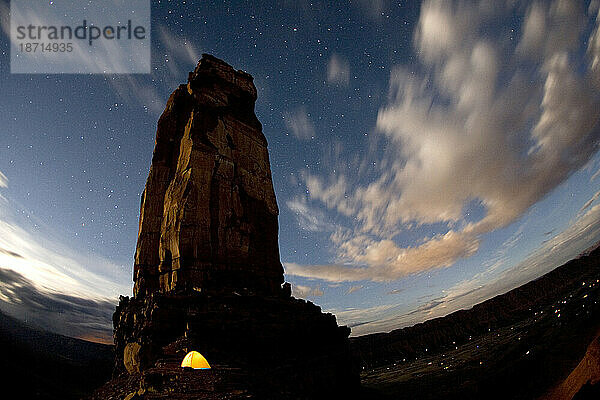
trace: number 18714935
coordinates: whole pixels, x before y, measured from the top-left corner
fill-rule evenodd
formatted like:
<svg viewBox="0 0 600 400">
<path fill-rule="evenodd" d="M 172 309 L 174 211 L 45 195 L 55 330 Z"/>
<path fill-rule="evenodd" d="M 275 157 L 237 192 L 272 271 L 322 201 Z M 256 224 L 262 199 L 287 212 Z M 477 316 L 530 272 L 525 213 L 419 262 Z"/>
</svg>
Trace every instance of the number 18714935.
<svg viewBox="0 0 600 400">
<path fill-rule="evenodd" d="M 33 53 L 38 52 L 73 52 L 73 43 L 55 43 L 33 42 L 26 42 L 24 43 L 19 43 L 18 47 L 21 52 Z"/>
</svg>

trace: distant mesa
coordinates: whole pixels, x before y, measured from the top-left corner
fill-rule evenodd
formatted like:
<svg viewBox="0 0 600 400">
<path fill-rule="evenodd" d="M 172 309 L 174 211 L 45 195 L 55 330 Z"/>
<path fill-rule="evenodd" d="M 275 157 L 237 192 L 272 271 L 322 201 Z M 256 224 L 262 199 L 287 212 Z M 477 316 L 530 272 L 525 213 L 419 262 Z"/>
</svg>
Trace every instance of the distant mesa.
<svg viewBox="0 0 600 400">
<path fill-rule="evenodd" d="M 149 392 L 181 398 L 293 398 L 352 397 L 360 387 L 358 369 L 350 356 L 348 337 L 351 329 L 338 326 L 333 315 L 324 313 L 312 303 L 291 297 L 289 284 L 285 284 L 278 246 L 278 208 L 273 187 L 266 139 L 254 111 L 257 95 L 252 76 L 236 69 L 205 53 L 186 83 L 173 92 L 159 121 L 152 163 L 141 203 L 138 240 L 135 256 L 133 298 L 122 297 L 113 318 L 116 350 L 115 378 L 98 390 L 93 398 L 110 398 L 121 395 L 142 396 Z M 212 369 L 196 374 L 180 367 L 181 360 L 193 349 L 202 349 L 202 354 L 211 361 Z"/>
</svg>

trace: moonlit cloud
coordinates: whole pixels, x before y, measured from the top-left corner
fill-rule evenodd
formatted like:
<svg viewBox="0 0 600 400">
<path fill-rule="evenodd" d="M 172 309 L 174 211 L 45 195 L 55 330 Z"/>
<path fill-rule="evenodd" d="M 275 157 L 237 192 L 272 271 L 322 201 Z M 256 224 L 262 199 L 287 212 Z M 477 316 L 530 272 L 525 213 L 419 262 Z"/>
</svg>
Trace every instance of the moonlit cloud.
<svg viewBox="0 0 600 400">
<path fill-rule="evenodd" d="M 178 36 L 168 29 L 165 25 L 159 24 L 157 29 L 159 33 L 158 40 L 161 52 L 154 52 L 154 64 L 159 53 L 161 57 L 160 62 L 167 68 L 161 69 L 152 68 L 152 73 L 156 78 L 150 84 L 145 76 L 136 74 L 122 74 L 106 76 L 106 80 L 112 89 L 122 100 L 131 104 L 141 104 L 156 116 L 161 114 L 169 95 L 187 76 L 187 72 L 196 65 L 200 58 L 197 46 L 187 38 Z M 105 60 L 106 68 L 123 69 L 124 67 L 120 65 L 121 60 L 126 59 L 130 56 L 122 53 L 122 49 L 105 41 L 99 41 L 98 45 L 116 47 L 105 51 L 112 56 Z M 9 15 L 10 7 L 0 2 L 0 27 L 5 36 L 10 40 L 10 20 Z M 74 55 L 82 65 L 95 65 L 97 61 L 77 47 Z M 32 15 L 31 23 L 44 25 L 43 21 Z"/>
<path fill-rule="evenodd" d="M 314 126 L 310 118 L 310 114 L 307 112 L 305 107 L 300 107 L 292 112 L 286 112 L 284 115 L 284 121 L 287 128 L 295 137 L 301 140 L 307 140 L 315 138 L 315 131 Z"/>
<path fill-rule="evenodd" d="M 573 220 L 567 228 L 550 239 L 521 262 L 507 269 L 498 269 L 499 263 L 494 263 L 483 271 L 444 290 L 441 295 L 424 303 L 409 313 L 391 305 L 345 310 L 331 310 L 337 317 L 339 322 L 352 327 L 352 336 L 387 331 L 412 325 L 431 319 L 444 316 L 456 311 L 469 308 L 495 296 L 509 291 L 527 282 L 537 278 L 577 256 L 584 249 L 596 243 L 600 232 L 600 205 L 592 206 L 586 213 Z M 500 246 L 499 253 L 509 250 L 514 244 L 513 237 Z"/>
<path fill-rule="evenodd" d="M 582 212 L 588 209 L 600 196 L 600 191 L 597 191 L 592 197 L 592 198 L 585 203 L 580 210 L 580 212 Z"/>
<path fill-rule="evenodd" d="M 94 73 L 103 73 L 107 71 L 120 74 L 131 73 L 150 73 L 151 69 L 150 51 L 151 33 L 148 29 L 143 40 L 138 43 L 131 41 L 105 40 L 95 40 L 94 45 L 94 50 L 90 51 L 84 42 L 74 43 L 71 52 L 49 52 L 43 59 L 35 58 L 28 58 L 28 63 L 20 65 L 23 73 L 43 73 L 49 70 L 54 72 L 75 73 L 90 71 Z M 70 10 L 72 14 L 68 16 L 64 15 L 62 7 L 53 7 L 51 3 L 29 8 L 23 3 L 10 7 L 4 4 L 0 4 L 0 13 L 3 17 L 0 21 L 2 31 L 6 36 L 8 40 L 16 49 L 20 42 L 15 35 L 10 35 L 11 24 L 27 26 L 60 26 L 70 22 L 78 25 L 86 18 L 97 21 L 97 25 L 104 26 L 116 23 L 122 16 L 117 14 L 123 11 L 122 7 L 101 8 L 91 4 L 86 8 Z M 135 15 L 142 23 L 147 16 L 149 22 L 150 14 L 150 8 L 134 7 L 129 11 L 138 11 Z"/>
<path fill-rule="evenodd" d="M 180 79 L 186 76 L 189 65 L 195 65 L 200 59 L 200 55 L 192 42 L 183 37 L 179 37 L 174 34 L 164 25 L 159 25 L 158 29 L 161 46 L 163 49 L 163 56 L 166 57 L 165 63 L 172 77 Z"/>
<path fill-rule="evenodd" d="M 591 70 L 593 74 L 594 83 L 597 87 L 600 86 L 600 7 L 597 1 L 593 1 L 590 3 L 589 12 L 593 15 L 595 12 L 596 16 L 596 26 L 593 32 L 589 41 L 587 53 L 591 60 Z"/>
<path fill-rule="evenodd" d="M 21 219 L 12 211 L 14 207 L 7 199 L 0 203 L 0 296 L 0 309 L 20 319 L 26 319 L 38 327 L 67 335 L 102 341 L 110 341 L 111 333 L 111 317 L 116 302 L 120 294 L 130 294 L 131 289 L 129 269 L 118 266 L 98 255 L 88 254 L 72 249 L 53 233 L 46 232 L 42 224 L 32 224 L 26 219 Z"/>
<path fill-rule="evenodd" d="M 334 230 L 333 224 L 329 223 L 325 215 L 319 210 L 308 205 L 308 204 L 303 198 L 296 198 L 286 202 L 287 207 L 296 215 L 298 223 L 302 229 L 313 232 L 330 231 Z"/>
<path fill-rule="evenodd" d="M 24 320 L 29 324 L 64 335 L 106 343 L 112 343 L 112 324 L 111 317 L 115 309 L 114 299 L 108 300 L 97 300 L 73 296 L 66 293 L 44 290 L 14 270 L 0 268 L 0 310 Z"/>
<path fill-rule="evenodd" d="M 338 324 L 342 325 L 346 325 L 352 328 L 352 336 L 356 336 L 355 332 L 361 332 L 363 326 L 383 318 L 391 310 L 397 307 L 397 305 L 390 304 L 392 305 L 382 305 L 365 308 L 357 308 L 335 309 L 325 310 L 328 312 L 335 314 Z"/>
<path fill-rule="evenodd" d="M 131 104 L 141 104 L 152 113 L 158 116 L 164 111 L 165 104 L 171 92 L 180 84 L 185 82 L 188 71 L 194 68 L 200 59 L 199 52 L 196 45 L 186 37 L 176 35 L 164 25 L 159 24 L 157 29 L 159 33 L 158 38 L 160 52 L 154 51 L 154 63 L 160 56 L 160 64 L 163 68 L 153 70 L 154 79 L 151 83 L 143 76 L 132 74 L 114 76 L 108 77 L 108 82 L 114 91 L 125 101 Z"/>
<path fill-rule="evenodd" d="M 8 184 L 8 179 L 0 170 L 0 188 L 6 188 Z"/>
<path fill-rule="evenodd" d="M 530 5 L 525 17 L 524 31 L 517 50 L 520 56 L 536 59 L 541 56 L 550 57 L 556 53 L 573 49 L 579 45 L 580 36 L 585 25 L 585 13 L 582 2 L 561 0 L 553 2 L 549 5 L 540 3 L 534 3 Z"/>
<path fill-rule="evenodd" d="M 339 84 L 345 86 L 349 85 L 350 73 L 350 69 L 348 61 L 336 54 L 333 54 L 330 58 L 327 67 L 327 79 L 329 83 Z"/>
<path fill-rule="evenodd" d="M 345 294 L 347 295 L 351 294 L 360 290 L 365 286 L 362 285 L 358 285 L 356 286 L 352 286 L 347 290 Z"/>
<path fill-rule="evenodd" d="M 130 287 L 128 273 L 122 267 L 118 266 L 99 256 L 81 254 L 53 238 L 35 233 L 24 228 L 9 219 L 5 218 L 7 213 L 4 209 L 0 223 L 0 267 L 11 269 L 23 275 L 40 288 L 46 290 L 66 293 L 81 297 L 95 299 L 115 299 L 121 294 L 126 294 L 130 292 Z"/>
<path fill-rule="evenodd" d="M 389 8 L 390 3 L 385 0 L 359 0 L 355 2 L 351 2 L 351 4 L 359 9 L 363 15 L 367 16 L 372 19 L 376 21 L 384 17 Z"/>
<path fill-rule="evenodd" d="M 284 263 L 287 274 L 336 282 L 369 280 L 382 282 L 395 280 L 410 274 L 429 269 L 449 266 L 461 258 L 467 257 L 475 253 L 478 248 L 478 240 L 465 238 L 465 234 L 450 231 L 444 235 L 437 236 L 419 246 L 406 248 L 399 247 L 391 240 L 372 240 L 365 236 L 358 236 L 348 239 L 342 238 L 338 243 L 338 256 L 347 264 L 303 266 L 295 263 Z M 358 267 L 352 266 L 349 262 L 365 265 Z M 334 236 L 334 243 L 338 240 Z"/>
<path fill-rule="evenodd" d="M 441 316 L 486 300 L 500 293 L 506 292 L 520 285 L 524 282 L 530 281 L 548 272 L 557 266 L 561 265 L 577 256 L 582 248 L 587 248 L 595 243 L 600 231 L 600 205 L 596 205 L 574 221 L 563 231 L 556 235 L 518 264 L 499 274 L 496 274 L 493 266 L 485 271 L 476 275 L 469 279 L 462 282 L 447 290 L 445 295 L 440 300 L 440 306 L 432 307 L 426 318 Z"/>
<path fill-rule="evenodd" d="M 318 297 L 323 296 L 324 292 L 320 287 L 313 287 L 293 284 L 292 287 L 292 296 L 297 298 L 301 298 Z"/>
<path fill-rule="evenodd" d="M 344 216 L 355 218 L 356 223 L 339 229 L 331 237 L 338 254 L 333 265 L 305 266 L 286 264 L 286 273 L 334 281 L 374 280 L 385 281 L 434 268 L 446 267 L 477 252 L 482 235 L 506 226 L 517 220 L 532 206 L 586 164 L 597 151 L 600 137 L 600 40 L 598 15 L 588 15 L 579 1 L 558 0 L 546 3 L 536 3 L 526 10 L 522 36 L 508 40 L 512 34 L 508 26 L 495 36 L 485 27 L 516 10 L 510 4 L 482 1 L 478 3 L 433 1 L 424 1 L 414 37 L 414 46 L 419 57 L 421 74 L 404 66 L 396 66 L 390 75 L 388 103 L 379 109 L 376 130 L 388 143 L 380 164 L 385 166 L 367 185 L 342 174 L 330 179 L 306 173 L 305 182 L 311 199 Z M 422 225 L 435 227 L 442 232 L 411 246 L 399 246 L 396 239 L 408 228 Z M 466 212 L 473 204 L 483 209 L 483 216 L 476 220 L 468 218 Z M 580 42 L 589 39 L 585 60 L 581 56 Z M 582 37 L 588 24 L 592 25 L 590 38 Z"/>
</svg>

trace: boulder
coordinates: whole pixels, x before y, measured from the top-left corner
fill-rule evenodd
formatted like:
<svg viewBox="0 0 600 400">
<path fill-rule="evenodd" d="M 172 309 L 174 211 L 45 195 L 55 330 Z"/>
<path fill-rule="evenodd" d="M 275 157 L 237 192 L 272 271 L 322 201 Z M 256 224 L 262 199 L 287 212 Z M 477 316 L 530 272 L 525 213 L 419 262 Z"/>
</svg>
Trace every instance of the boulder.
<svg viewBox="0 0 600 400">
<path fill-rule="evenodd" d="M 133 342 L 135 343 L 126 343 L 123 353 L 123 363 L 127 371 L 131 374 L 138 372 L 140 372 L 141 356 L 140 357 L 141 349 L 140 344 Z"/>
</svg>

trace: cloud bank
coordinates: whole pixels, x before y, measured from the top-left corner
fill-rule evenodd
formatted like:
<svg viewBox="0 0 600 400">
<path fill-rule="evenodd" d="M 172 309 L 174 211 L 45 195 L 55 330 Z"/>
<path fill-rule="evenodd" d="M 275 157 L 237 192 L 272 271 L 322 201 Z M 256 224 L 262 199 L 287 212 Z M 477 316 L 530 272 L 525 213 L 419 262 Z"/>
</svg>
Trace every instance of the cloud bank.
<svg viewBox="0 0 600 400">
<path fill-rule="evenodd" d="M 85 254 L 71 249 L 60 240 L 54 232 L 49 232 L 40 221 L 33 223 L 27 218 L 21 218 L 12 211 L 15 207 L 8 199 L 0 197 L 0 309 L 13 316 L 41 328 L 66 335 L 111 343 L 112 329 L 111 316 L 119 295 L 131 293 L 131 279 L 129 269 L 114 264 L 100 256 L 93 254 Z M 8 182 L 0 171 L 1 187 L 6 187 Z"/>
<path fill-rule="evenodd" d="M 390 76 L 388 102 L 378 112 L 376 130 L 388 143 L 378 164 L 382 166 L 377 177 L 366 184 L 354 181 L 352 176 L 337 175 L 330 178 L 306 174 L 305 182 L 312 200 L 343 216 L 354 218 L 356 223 L 337 230 L 331 237 L 337 251 L 335 264 L 319 266 L 285 265 L 288 274 L 334 281 L 376 280 L 387 281 L 430 269 L 448 266 L 477 252 L 483 234 L 507 226 L 587 163 L 597 150 L 600 137 L 600 14 L 596 7 L 585 8 L 578 0 L 561 0 L 532 4 L 525 12 L 521 31 L 491 23 L 522 9 L 518 4 L 483 1 L 432 1 L 423 2 L 419 21 L 414 33 L 414 46 L 419 62 L 416 66 L 396 66 Z M 409 247 L 397 245 L 398 235 L 409 228 L 422 225 L 435 227 L 440 233 Z M 468 213 L 474 208 L 483 209 L 482 217 L 474 219 Z"/>
<path fill-rule="evenodd" d="M 494 263 L 488 269 L 445 290 L 441 296 L 432 299 L 408 313 L 397 305 L 382 306 L 360 309 L 328 310 L 336 315 L 339 323 L 352 326 L 352 335 L 355 336 L 377 332 L 383 332 L 412 325 L 435 318 L 444 316 L 456 311 L 468 308 L 519 286 L 525 282 L 538 278 L 557 266 L 565 263 L 580 254 L 582 248 L 588 248 L 596 243 L 600 233 L 600 205 L 595 205 L 572 221 L 566 229 L 555 235 L 521 262 L 507 269 L 498 268 L 502 260 Z M 500 247 L 499 254 L 509 251 L 520 234 L 518 231 L 513 238 L 509 239 Z"/>
<path fill-rule="evenodd" d="M 106 343 L 112 343 L 112 314 L 115 309 L 114 301 L 89 299 L 41 289 L 30 280 L 17 272 L 9 269 L 0 268 L 0 309 L 34 326 L 64 335 L 74 337 Z"/>
<path fill-rule="evenodd" d="M 307 201 L 302 198 L 295 198 L 286 202 L 286 206 L 295 214 L 300 228 L 312 232 L 333 231 L 336 227 L 327 220 L 326 216 L 319 210 L 308 205 Z"/>
</svg>

